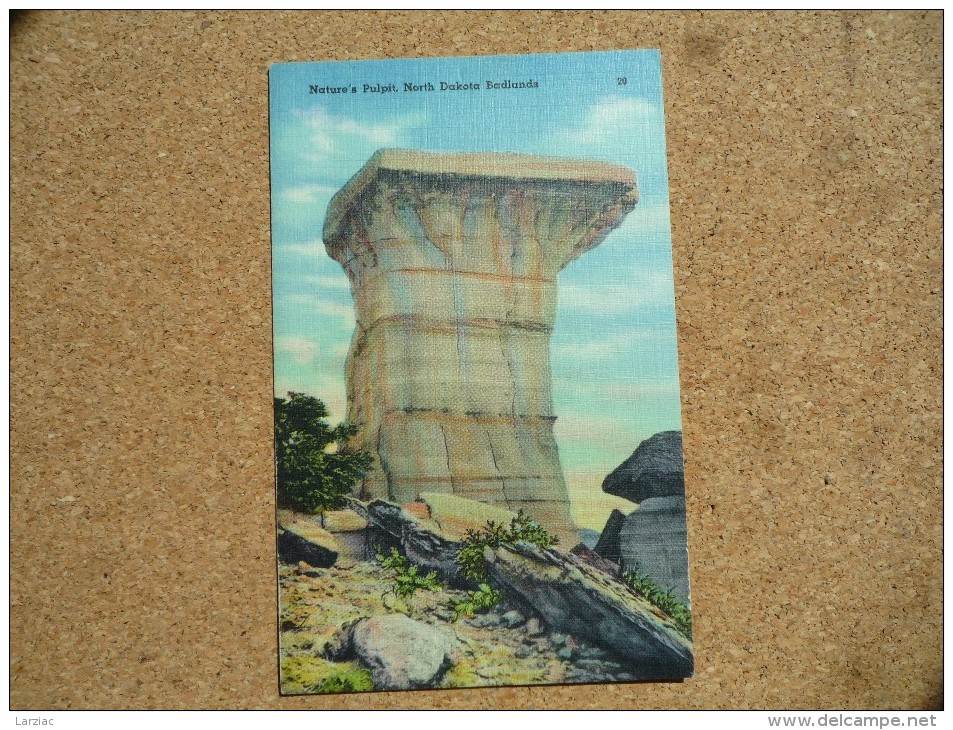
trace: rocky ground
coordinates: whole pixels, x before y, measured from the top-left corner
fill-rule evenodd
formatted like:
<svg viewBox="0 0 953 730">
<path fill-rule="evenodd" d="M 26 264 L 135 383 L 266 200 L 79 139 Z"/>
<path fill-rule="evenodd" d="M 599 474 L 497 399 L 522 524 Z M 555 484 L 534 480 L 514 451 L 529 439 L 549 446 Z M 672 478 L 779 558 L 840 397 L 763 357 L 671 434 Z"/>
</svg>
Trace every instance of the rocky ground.
<svg viewBox="0 0 953 730">
<path fill-rule="evenodd" d="M 590 646 L 567 634 L 550 631 L 537 617 L 526 617 L 505 602 L 485 613 L 454 620 L 453 604 L 463 598 L 466 592 L 445 588 L 439 591 L 419 590 L 407 600 L 395 596 L 393 573 L 375 561 L 360 561 L 346 567 L 315 568 L 305 563 L 279 566 L 280 602 L 281 683 L 284 694 L 296 694 L 406 688 L 390 681 L 375 658 L 368 659 L 366 651 L 341 649 L 342 636 L 347 643 L 354 624 L 371 617 L 408 616 L 407 628 L 417 633 L 395 649 L 411 660 L 423 662 L 433 646 L 438 646 L 439 657 L 430 669 L 418 666 L 406 671 L 412 676 L 434 674 L 414 685 L 440 688 L 563 683 L 593 683 L 635 680 L 635 676 L 600 647 Z M 415 641 L 419 634 L 420 649 L 409 652 L 406 643 Z"/>
</svg>

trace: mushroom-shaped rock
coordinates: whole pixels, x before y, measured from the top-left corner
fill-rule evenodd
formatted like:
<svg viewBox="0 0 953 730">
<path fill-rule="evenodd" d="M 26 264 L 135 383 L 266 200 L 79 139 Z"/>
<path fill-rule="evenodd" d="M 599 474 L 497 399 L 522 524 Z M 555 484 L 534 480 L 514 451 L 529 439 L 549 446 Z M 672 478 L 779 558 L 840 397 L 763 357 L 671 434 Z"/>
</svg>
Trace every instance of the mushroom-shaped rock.
<svg viewBox="0 0 953 730">
<path fill-rule="evenodd" d="M 610 163 L 498 153 L 447 154 L 408 150 L 380 149 L 330 201 L 322 237 L 327 251 L 348 273 L 355 303 L 356 327 L 347 363 L 348 420 L 359 425 L 355 445 L 372 453 L 378 466 L 365 477 L 359 496 L 408 503 L 423 493 L 447 493 L 515 511 L 521 509 L 549 531 L 573 542 L 577 537 L 555 439 L 549 343 L 556 319 L 557 273 L 570 262 L 600 243 L 637 204 L 637 189 L 633 171 Z"/>
<path fill-rule="evenodd" d="M 646 499 L 657 497 L 684 496 L 684 469 L 681 431 L 667 431 L 658 433 L 643 441 L 630 457 L 605 478 L 602 487 L 604 492 L 638 503 Z"/>
</svg>

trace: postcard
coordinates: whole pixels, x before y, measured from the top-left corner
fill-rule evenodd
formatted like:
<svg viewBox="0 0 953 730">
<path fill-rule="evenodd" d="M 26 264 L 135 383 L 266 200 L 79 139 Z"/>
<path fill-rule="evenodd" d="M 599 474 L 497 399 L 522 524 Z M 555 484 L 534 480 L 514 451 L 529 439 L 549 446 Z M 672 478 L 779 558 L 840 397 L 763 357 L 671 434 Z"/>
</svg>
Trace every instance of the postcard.
<svg viewBox="0 0 953 730">
<path fill-rule="evenodd" d="M 660 53 L 652 50 L 512 56 L 277 64 L 270 70 L 275 425 L 280 691 L 288 695 L 491 686 L 681 680 L 693 674 L 693 654 L 674 295 Z"/>
</svg>

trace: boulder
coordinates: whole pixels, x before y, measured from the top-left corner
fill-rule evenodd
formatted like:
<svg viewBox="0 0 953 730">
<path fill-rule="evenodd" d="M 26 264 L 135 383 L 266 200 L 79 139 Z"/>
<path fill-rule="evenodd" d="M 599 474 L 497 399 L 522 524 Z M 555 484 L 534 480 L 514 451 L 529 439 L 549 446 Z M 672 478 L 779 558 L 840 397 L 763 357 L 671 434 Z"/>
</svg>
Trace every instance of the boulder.
<svg viewBox="0 0 953 730">
<path fill-rule="evenodd" d="M 684 496 L 684 470 L 681 431 L 667 431 L 656 434 L 642 442 L 630 457 L 605 478 L 602 487 L 604 492 L 638 503 L 650 498 L 676 496 Z"/>
<path fill-rule="evenodd" d="M 375 690 L 401 690 L 432 687 L 452 664 L 451 657 L 452 642 L 449 636 L 439 629 L 401 614 L 393 614 L 362 619 L 351 630 L 350 647 L 357 659 L 371 670 Z"/>
<path fill-rule="evenodd" d="M 323 528 L 332 534 L 358 532 L 366 530 L 368 522 L 352 510 L 344 509 L 339 510 L 333 510 L 325 512 L 323 516 Z"/>
<path fill-rule="evenodd" d="M 375 557 L 368 551 L 367 540 L 367 522 L 352 510 L 335 510 L 326 512 L 321 516 L 305 514 L 286 509 L 278 509 L 278 526 L 284 530 L 289 530 L 314 543 L 327 548 L 337 553 L 337 561 L 333 564 L 342 567 L 352 567 L 357 563 Z"/>
<path fill-rule="evenodd" d="M 675 679 L 691 676 L 694 667 L 691 642 L 678 631 L 673 620 L 635 592 L 601 572 L 570 556 L 524 543 L 518 543 L 512 547 L 502 546 L 487 553 L 490 576 L 508 598 L 513 597 L 532 607 L 554 631 L 566 633 L 607 650 L 624 662 L 637 679 Z"/>
<path fill-rule="evenodd" d="M 619 534 L 626 517 L 620 510 L 614 509 L 610 515 L 597 543 L 594 548 L 595 552 L 607 560 L 619 563 L 621 558 Z"/>
<path fill-rule="evenodd" d="M 303 561 L 314 567 L 324 568 L 333 566 L 337 560 L 340 550 L 332 535 L 315 525 L 308 525 L 304 523 L 297 523 L 292 527 L 279 525 L 277 543 L 279 559 L 286 563 L 293 565 Z"/>
<path fill-rule="evenodd" d="M 690 605 L 686 518 L 686 504 L 684 495 L 645 499 L 635 511 L 626 518 L 619 534 L 622 569 L 627 572 L 636 572 L 651 577 L 663 590 L 671 590 L 678 599 L 686 604 Z"/>
</svg>

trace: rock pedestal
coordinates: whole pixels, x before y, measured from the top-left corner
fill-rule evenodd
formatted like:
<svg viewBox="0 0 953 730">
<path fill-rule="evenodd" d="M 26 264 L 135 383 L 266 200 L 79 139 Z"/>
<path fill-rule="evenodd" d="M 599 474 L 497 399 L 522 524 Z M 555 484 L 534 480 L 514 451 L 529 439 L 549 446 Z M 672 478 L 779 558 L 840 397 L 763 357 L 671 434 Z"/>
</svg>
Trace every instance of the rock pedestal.
<svg viewBox="0 0 953 730">
<path fill-rule="evenodd" d="M 375 467 L 362 486 L 360 497 L 409 502 L 422 492 L 442 492 L 524 511 L 543 526 L 566 536 L 572 529 L 567 492 L 554 439 L 549 350 L 556 313 L 556 275 L 568 263 L 599 243 L 637 203 L 633 172 L 612 164 L 506 154 L 443 154 L 387 149 L 379 151 L 330 201 L 324 231 L 326 249 L 348 272 L 355 302 L 357 325 L 347 364 L 349 420 L 361 426 L 355 443 L 375 455 Z"/>
</svg>

